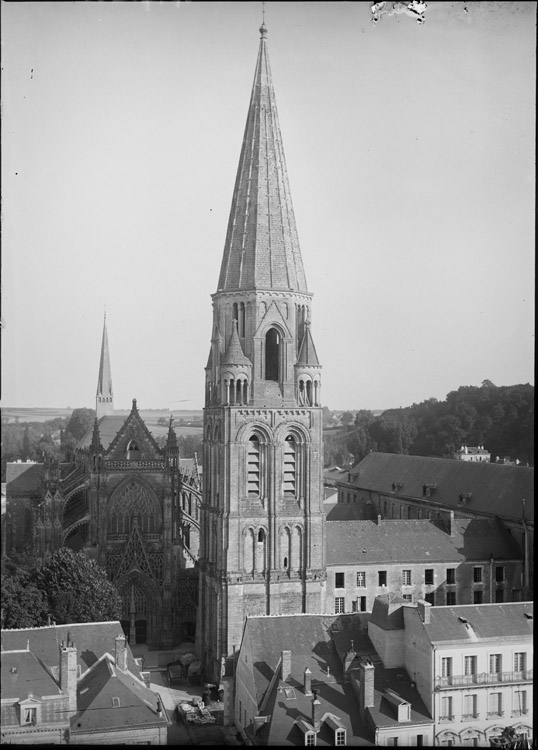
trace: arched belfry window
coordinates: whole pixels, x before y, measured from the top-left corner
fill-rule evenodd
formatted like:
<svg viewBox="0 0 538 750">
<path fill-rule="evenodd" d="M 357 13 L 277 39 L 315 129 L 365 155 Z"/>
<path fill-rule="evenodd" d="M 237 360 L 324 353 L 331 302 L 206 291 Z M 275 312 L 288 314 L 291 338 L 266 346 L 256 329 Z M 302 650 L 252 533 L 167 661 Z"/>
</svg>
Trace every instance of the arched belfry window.
<svg viewBox="0 0 538 750">
<path fill-rule="evenodd" d="M 247 494 L 252 497 L 260 497 L 260 442 L 257 436 L 254 434 L 249 439 L 248 443 L 247 466 Z"/>
<path fill-rule="evenodd" d="M 280 349 L 281 340 L 280 335 L 276 329 L 272 328 L 266 333 L 265 348 L 265 380 L 279 381 Z"/>
<path fill-rule="evenodd" d="M 284 483 L 284 495 L 296 497 L 296 484 L 297 470 L 296 463 L 297 457 L 296 442 L 293 436 L 288 435 L 284 442 L 284 469 L 283 473 Z"/>
<path fill-rule="evenodd" d="M 135 440 L 131 440 L 127 447 L 127 460 L 138 460 L 140 456 L 140 452 L 138 444 Z"/>
</svg>

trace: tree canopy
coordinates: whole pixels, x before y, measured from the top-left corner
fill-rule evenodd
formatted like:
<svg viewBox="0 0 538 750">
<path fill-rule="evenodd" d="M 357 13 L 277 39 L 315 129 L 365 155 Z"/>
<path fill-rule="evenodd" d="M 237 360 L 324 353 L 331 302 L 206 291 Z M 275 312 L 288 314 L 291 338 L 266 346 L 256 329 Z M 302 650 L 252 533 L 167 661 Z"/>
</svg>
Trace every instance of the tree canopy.
<svg viewBox="0 0 538 750">
<path fill-rule="evenodd" d="M 346 426 L 337 432 L 324 435 L 325 465 L 356 463 L 372 451 L 439 457 L 449 457 L 464 444 L 473 446 L 482 445 L 492 453 L 492 459 L 509 457 L 533 465 L 534 459 L 534 385 L 497 386 L 485 379 L 480 387 L 463 386 L 449 393 L 444 402 L 433 398 L 406 408 L 388 410 L 377 416 L 366 410 L 356 411 L 354 423 Z"/>
<path fill-rule="evenodd" d="M 6 566 L 7 572 L 1 578 L 2 616 L 3 628 L 14 628 L 33 627 L 45 625 L 49 614 L 59 624 L 81 622 L 95 622 L 119 619 L 121 612 L 121 598 L 116 588 L 107 578 L 106 571 L 82 552 L 75 552 L 68 548 L 62 548 L 52 554 L 48 563 L 41 568 L 34 567 L 29 571 L 18 567 Z"/>
</svg>

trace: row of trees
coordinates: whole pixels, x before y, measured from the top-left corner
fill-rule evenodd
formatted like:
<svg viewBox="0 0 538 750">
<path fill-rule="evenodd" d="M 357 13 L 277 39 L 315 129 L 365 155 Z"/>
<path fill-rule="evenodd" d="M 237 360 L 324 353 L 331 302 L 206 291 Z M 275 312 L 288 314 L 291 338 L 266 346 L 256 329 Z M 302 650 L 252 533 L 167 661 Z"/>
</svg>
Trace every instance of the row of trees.
<svg viewBox="0 0 538 750">
<path fill-rule="evenodd" d="M 534 460 L 534 386 L 528 384 L 498 387 L 486 379 L 480 387 L 464 386 L 449 393 L 443 402 L 433 398 L 406 408 L 388 410 L 377 416 L 366 410 L 356 411 L 354 419 L 340 419 L 344 424 L 339 430 L 325 431 L 325 466 L 336 465 L 346 466 L 359 461 L 372 451 L 439 457 L 449 457 L 462 445 L 483 445 L 492 453 L 492 459 L 509 457 L 533 466 Z"/>
<path fill-rule="evenodd" d="M 1 608 L 3 628 L 18 628 L 39 627 L 47 624 L 49 617 L 58 624 L 82 622 L 94 622 L 120 619 L 121 609 L 121 598 L 115 587 L 107 578 L 106 571 L 81 552 L 75 552 L 68 548 L 63 548 L 53 553 L 45 567 L 36 567 L 29 559 L 17 561 L 9 560 L 4 563 L 1 579 Z"/>
</svg>

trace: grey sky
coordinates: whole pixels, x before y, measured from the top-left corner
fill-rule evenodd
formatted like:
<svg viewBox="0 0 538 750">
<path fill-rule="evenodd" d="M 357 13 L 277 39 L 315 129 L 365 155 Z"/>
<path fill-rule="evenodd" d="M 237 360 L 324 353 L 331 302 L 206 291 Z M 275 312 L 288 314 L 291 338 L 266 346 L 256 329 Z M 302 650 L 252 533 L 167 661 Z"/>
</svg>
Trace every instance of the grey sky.
<svg viewBox="0 0 538 750">
<path fill-rule="evenodd" d="M 312 331 L 323 370 L 323 403 L 332 409 L 406 406 L 488 378 L 499 386 L 533 381 L 534 363 L 535 43 L 536 2 L 429 2 L 424 26 L 405 15 L 385 16 L 374 26 L 368 2 L 266 2 L 269 53 L 296 219 L 309 289 L 314 294 Z M 12 406 L 94 406 L 103 313 L 106 304 L 116 408 L 126 408 L 135 396 L 141 408 L 200 408 L 211 332 L 211 293 L 215 293 L 258 46 L 261 2 L 151 3 L 2 3 L 2 222 L 2 404 Z"/>
</svg>

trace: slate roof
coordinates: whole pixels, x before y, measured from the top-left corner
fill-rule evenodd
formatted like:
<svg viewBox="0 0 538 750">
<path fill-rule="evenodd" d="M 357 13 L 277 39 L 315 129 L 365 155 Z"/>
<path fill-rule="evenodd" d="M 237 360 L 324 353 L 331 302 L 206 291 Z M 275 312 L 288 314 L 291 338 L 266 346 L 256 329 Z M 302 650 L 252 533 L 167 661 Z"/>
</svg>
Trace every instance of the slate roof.
<svg viewBox="0 0 538 750">
<path fill-rule="evenodd" d="M 456 509 L 462 507 L 459 502 L 461 493 L 472 493 L 472 497 L 466 501 L 465 510 L 517 520 L 522 520 L 522 499 L 525 498 L 525 519 L 534 522 L 534 468 L 527 467 L 436 458 L 372 452 L 351 470 L 351 483 L 354 487 L 395 496 L 399 495 L 423 499 L 423 484 L 437 484 L 436 488 L 425 501 L 434 507 L 440 504 Z M 402 483 L 398 493 L 393 492 L 392 483 Z"/>
<path fill-rule="evenodd" d="M 373 745 L 372 739 L 365 723 L 360 720 L 357 697 L 350 682 L 343 680 L 343 665 L 345 656 L 352 646 L 356 657 L 368 657 L 375 664 L 375 705 L 371 712 L 379 726 L 398 726 L 393 708 L 381 694 L 389 686 L 412 704 L 411 723 L 433 723 L 404 669 L 385 670 L 365 630 L 368 615 L 357 613 L 344 615 L 297 615 L 258 617 L 249 617 L 245 625 L 244 642 L 250 646 L 259 708 L 280 662 L 282 649 L 291 651 L 291 675 L 284 684 L 279 678 L 273 682 L 261 715 L 271 715 L 271 722 L 262 725 L 256 734 L 258 743 L 268 745 L 295 745 L 304 743 L 303 734 L 296 724 L 297 719 L 303 717 L 307 722 L 311 721 L 312 697 L 304 694 L 304 670 L 308 667 L 311 673 L 311 687 L 317 691 L 322 716 L 332 714 L 347 731 L 347 745 Z M 334 746 L 334 732 L 323 722 L 317 738 L 317 745 Z M 284 691 L 292 687 L 291 695 Z M 358 663 L 354 661 L 351 666 L 356 667 Z"/>
<path fill-rule="evenodd" d="M 100 623 L 80 623 L 9 630 L 5 629 L 1 631 L 2 650 L 26 650 L 28 641 L 30 650 L 41 662 L 50 667 L 59 666 L 59 645 L 64 641 L 73 640 L 77 649 L 78 663 L 83 673 L 95 663 L 103 653 L 115 649 L 115 638 L 123 633 L 120 621 L 109 621 Z M 128 661 L 127 666 L 130 671 L 139 674 L 140 670 L 127 644 Z"/>
<path fill-rule="evenodd" d="M 41 482 L 43 463 L 28 463 L 8 462 L 6 466 L 6 494 L 10 496 L 21 495 L 31 495 L 40 491 L 40 484 Z"/>
<path fill-rule="evenodd" d="M 99 436 L 101 444 L 105 450 L 109 447 L 113 440 L 124 424 L 127 418 L 125 415 L 106 415 L 98 419 Z M 93 425 L 79 441 L 77 445 L 78 448 L 89 448 L 92 442 L 93 432 Z"/>
<path fill-rule="evenodd" d="M 308 293 L 294 216 L 268 56 L 265 25 L 262 25 L 257 62 L 233 196 L 217 291 L 271 289 Z"/>
<path fill-rule="evenodd" d="M 396 593 L 389 593 L 377 596 L 374 601 L 370 623 L 374 624 L 385 630 L 400 630 L 404 628 L 404 617 L 403 608 L 408 602 Z"/>
<path fill-rule="evenodd" d="M 244 365 L 249 366 L 253 363 L 245 355 L 242 348 L 239 337 L 236 323 L 233 327 L 231 336 L 225 353 L 221 362 L 222 365 Z"/>
<path fill-rule="evenodd" d="M 492 553 L 495 559 L 520 559 L 521 553 L 515 540 L 497 519 L 482 518 L 478 519 L 462 518 L 454 521 L 455 532 L 453 536 L 428 519 L 394 520 L 383 520 L 379 523 L 364 520 L 326 521 L 326 565 L 337 565 L 369 563 L 409 563 L 460 562 L 464 560 L 478 560 L 489 559 Z"/>
<path fill-rule="evenodd" d="M 2 651 L 1 658 L 1 693 L 2 699 L 26 699 L 29 693 L 33 693 L 34 697 L 39 698 L 50 696 L 61 695 L 61 691 L 58 685 L 46 668 L 41 664 L 32 651 L 22 650 L 15 651 Z"/>
<path fill-rule="evenodd" d="M 128 672 L 123 672 L 115 667 L 115 659 L 108 653 L 104 653 L 100 658 L 79 681 L 77 687 L 77 702 L 78 712 L 71 720 L 71 730 L 74 734 L 95 731 L 103 731 L 128 727 L 139 728 L 157 724 L 167 725 L 171 723 L 161 702 L 162 716 L 157 715 L 157 694 L 146 687 L 143 683 Z"/>
<path fill-rule="evenodd" d="M 113 398 L 113 393 L 111 371 L 106 320 L 106 314 L 105 312 L 103 328 L 101 353 L 96 396 L 99 397 L 106 397 Z"/>
<path fill-rule="evenodd" d="M 511 602 L 476 605 L 440 606 L 430 606 L 430 623 L 423 626 L 431 642 L 435 643 L 455 641 L 476 641 L 476 639 L 491 639 L 495 640 L 511 638 L 533 638 L 533 619 L 526 617 L 525 613 L 533 616 L 533 602 Z M 460 617 L 467 620 L 467 624 L 459 619 Z M 470 623 L 471 629 L 466 626 Z"/>
</svg>

